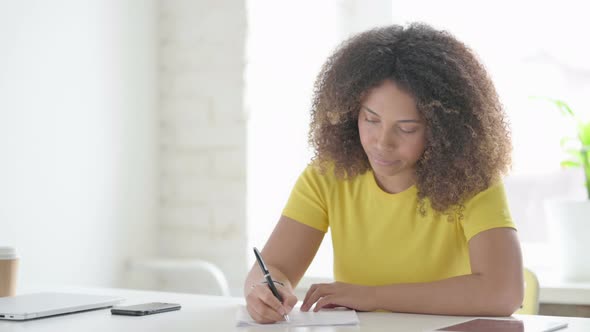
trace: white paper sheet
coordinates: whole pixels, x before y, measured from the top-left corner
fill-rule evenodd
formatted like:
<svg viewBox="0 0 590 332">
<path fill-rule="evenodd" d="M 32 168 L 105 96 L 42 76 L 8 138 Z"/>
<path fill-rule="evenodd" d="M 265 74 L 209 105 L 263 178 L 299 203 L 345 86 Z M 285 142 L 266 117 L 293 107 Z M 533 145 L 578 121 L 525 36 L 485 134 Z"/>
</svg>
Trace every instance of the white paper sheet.
<svg viewBox="0 0 590 332">
<path fill-rule="evenodd" d="M 359 325 L 359 320 L 355 310 L 341 309 L 325 309 L 318 312 L 308 311 L 310 312 L 301 312 L 298 306 L 289 313 L 290 322 L 281 321 L 270 325 L 271 326 L 281 325 L 282 326 L 332 326 Z M 268 326 L 269 324 L 260 324 L 255 322 L 248 313 L 245 306 L 240 306 L 237 312 L 237 327 L 252 326 L 259 326 L 264 325 Z"/>
</svg>

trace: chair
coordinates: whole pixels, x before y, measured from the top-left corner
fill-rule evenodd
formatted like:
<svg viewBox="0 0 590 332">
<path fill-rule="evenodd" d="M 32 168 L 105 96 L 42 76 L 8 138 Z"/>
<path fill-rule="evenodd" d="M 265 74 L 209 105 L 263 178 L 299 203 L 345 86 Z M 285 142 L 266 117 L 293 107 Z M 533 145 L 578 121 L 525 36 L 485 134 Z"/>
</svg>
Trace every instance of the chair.
<svg viewBox="0 0 590 332">
<path fill-rule="evenodd" d="M 166 291 L 230 296 L 229 285 L 224 273 L 214 264 L 203 260 L 197 259 L 149 258 L 146 259 L 133 259 L 127 262 L 127 269 L 132 272 L 134 271 L 145 279 L 149 275 L 154 279 L 145 286 L 145 280 L 136 283 L 131 287 L 145 288 Z"/>
<path fill-rule="evenodd" d="M 537 315 L 539 311 L 539 283 L 535 273 L 525 267 L 523 271 L 524 275 L 524 283 L 525 281 L 524 296 L 523 303 L 520 309 L 514 313 L 518 314 L 522 314 Z"/>
</svg>

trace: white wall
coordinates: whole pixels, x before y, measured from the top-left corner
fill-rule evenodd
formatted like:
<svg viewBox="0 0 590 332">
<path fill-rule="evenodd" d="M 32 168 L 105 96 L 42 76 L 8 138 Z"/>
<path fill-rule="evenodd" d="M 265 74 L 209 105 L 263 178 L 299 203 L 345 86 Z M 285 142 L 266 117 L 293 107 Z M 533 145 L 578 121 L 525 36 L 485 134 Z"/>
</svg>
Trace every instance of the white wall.
<svg viewBox="0 0 590 332">
<path fill-rule="evenodd" d="M 238 0 L 161 0 L 159 4 L 159 55 L 161 151 L 160 191 L 160 256 L 168 258 L 194 258 L 207 260 L 221 268 L 227 277 L 234 295 L 240 295 L 246 269 L 246 221 L 246 115 L 243 108 L 246 23 L 245 2 Z M 187 289 L 193 289 L 195 284 L 204 286 L 206 279 L 186 275 L 184 281 L 176 280 L 187 285 Z"/>
<path fill-rule="evenodd" d="M 121 284 L 120 275 L 125 258 L 155 251 L 153 240 L 156 215 L 156 169 L 157 147 L 156 112 L 156 43 L 155 1 L 77 0 L 29 1 L 0 1 L 0 244 L 16 245 L 21 256 L 20 284 L 59 283 L 114 286 Z"/>
</svg>

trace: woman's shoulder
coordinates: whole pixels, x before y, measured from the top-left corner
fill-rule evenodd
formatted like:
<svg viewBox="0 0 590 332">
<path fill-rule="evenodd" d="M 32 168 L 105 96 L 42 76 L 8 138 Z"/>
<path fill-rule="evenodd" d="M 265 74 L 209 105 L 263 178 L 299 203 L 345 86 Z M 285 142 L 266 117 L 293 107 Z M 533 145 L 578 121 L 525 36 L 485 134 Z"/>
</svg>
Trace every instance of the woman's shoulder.
<svg viewBox="0 0 590 332">
<path fill-rule="evenodd" d="M 487 200 L 491 198 L 505 197 L 505 190 L 503 181 L 500 179 L 494 181 L 488 186 L 474 195 L 469 199 L 467 200 L 466 204 L 472 204 L 482 200 Z"/>
<path fill-rule="evenodd" d="M 483 211 L 500 210 L 507 209 L 508 204 L 505 190 L 503 181 L 500 179 L 494 181 L 486 188 L 473 196 L 464 203 L 465 209 L 467 213 L 472 212 L 475 210 Z"/>
<path fill-rule="evenodd" d="M 324 186 L 332 186 L 336 183 L 337 179 L 335 172 L 335 167 L 333 163 L 326 163 L 328 162 L 320 163 L 311 161 L 305 168 L 300 175 L 300 179 L 307 183 L 312 183 Z"/>
<path fill-rule="evenodd" d="M 367 172 L 351 177 L 346 177 L 346 174 L 341 174 L 333 162 L 325 162 L 321 163 L 312 161 L 308 164 L 299 177 L 296 186 L 303 189 L 312 190 L 326 194 L 337 192 L 341 193 L 349 191 L 349 189 L 366 183 L 367 177 Z"/>
</svg>

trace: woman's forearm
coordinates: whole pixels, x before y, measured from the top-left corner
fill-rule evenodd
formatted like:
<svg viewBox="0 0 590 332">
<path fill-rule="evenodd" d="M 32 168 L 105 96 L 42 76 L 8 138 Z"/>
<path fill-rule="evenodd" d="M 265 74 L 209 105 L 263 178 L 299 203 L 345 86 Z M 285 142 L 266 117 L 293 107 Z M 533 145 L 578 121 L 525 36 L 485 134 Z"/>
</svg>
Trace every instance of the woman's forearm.
<svg viewBox="0 0 590 332">
<path fill-rule="evenodd" d="M 252 285 L 257 284 L 264 281 L 264 276 L 260 268 L 257 264 L 254 264 L 249 273 L 244 284 L 244 296 L 248 296 L 247 295 Z M 292 289 L 291 281 L 278 269 L 273 266 L 267 266 L 273 279 L 273 280 L 282 282 L 285 287 Z"/>
<path fill-rule="evenodd" d="M 522 297 L 521 290 L 506 284 L 495 283 L 478 274 L 472 274 L 426 283 L 400 284 L 374 287 L 375 306 L 379 309 L 396 312 L 405 312 L 431 314 L 452 315 L 497 316 L 509 316 L 521 306 Z"/>
</svg>

